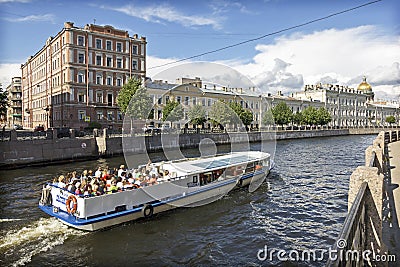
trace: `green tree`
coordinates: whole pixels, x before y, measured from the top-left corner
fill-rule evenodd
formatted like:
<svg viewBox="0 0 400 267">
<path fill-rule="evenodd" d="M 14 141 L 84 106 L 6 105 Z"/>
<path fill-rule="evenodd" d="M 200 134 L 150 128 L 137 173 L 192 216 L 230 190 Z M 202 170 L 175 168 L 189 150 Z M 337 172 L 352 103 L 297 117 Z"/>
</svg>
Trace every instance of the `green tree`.
<svg viewBox="0 0 400 267">
<path fill-rule="evenodd" d="M 310 125 L 318 125 L 319 120 L 318 119 L 317 109 L 311 106 L 308 107 L 302 111 L 303 121 L 305 124 Z"/>
<path fill-rule="evenodd" d="M 276 124 L 281 125 L 287 124 L 292 121 L 293 112 L 292 111 L 287 105 L 285 102 L 280 102 L 273 108 L 272 109 L 272 113 Z"/>
<path fill-rule="evenodd" d="M 7 112 L 8 102 L 7 95 L 7 91 L 3 91 L 1 83 L 0 84 L 0 121 L 4 120 L 4 121 L 6 120 Z"/>
<path fill-rule="evenodd" d="M 214 102 L 209 111 L 208 116 L 210 120 L 213 124 L 214 126 L 221 125 L 225 127 L 227 124 L 231 123 L 234 113 L 230 107 L 223 101 L 221 100 L 217 100 L 219 101 Z"/>
<path fill-rule="evenodd" d="M 244 125 L 248 126 L 249 125 L 253 122 L 253 114 L 252 112 L 248 110 L 244 110 L 240 115 L 240 117 L 239 115 L 241 121 L 242 121 Z"/>
<path fill-rule="evenodd" d="M 190 123 L 196 125 L 200 125 L 206 122 L 206 110 L 200 105 L 195 105 L 191 107 L 190 108 L 188 111 L 188 116 L 190 120 Z"/>
<path fill-rule="evenodd" d="M 317 110 L 317 123 L 322 126 L 327 124 L 332 121 L 332 118 L 330 113 L 323 107 L 322 107 Z"/>
<path fill-rule="evenodd" d="M 271 109 L 270 109 L 265 112 L 264 113 L 262 117 L 262 125 L 265 126 L 270 125 L 274 125 L 275 123 L 273 114 Z"/>
<path fill-rule="evenodd" d="M 292 121 L 294 124 L 299 125 L 303 124 L 304 122 L 304 120 L 302 112 L 295 112 L 297 113 L 293 114 Z"/>
<path fill-rule="evenodd" d="M 396 118 L 394 116 L 390 115 L 391 116 L 387 116 L 385 120 L 387 123 L 392 124 L 396 123 Z"/>
<path fill-rule="evenodd" d="M 251 111 L 247 110 L 244 109 L 239 103 L 235 102 L 231 102 L 230 104 L 229 102 L 229 106 L 235 113 L 231 118 L 231 122 L 229 123 L 238 124 L 243 124 L 246 126 L 250 125 L 253 121 L 253 114 Z"/>
<path fill-rule="evenodd" d="M 127 112 L 128 107 L 132 98 L 135 94 L 137 90 L 141 87 L 141 81 L 138 79 L 134 78 L 130 78 L 126 84 L 122 86 L 122 87 L 117 97 L 116 101 L 122 113 L 126 114 Z"/>
<path fill-rule="evenodd" d="M 130 104 L 128 106 L 125 112 L 125 114 L 129 115 L 131 119 L 136 119 L 143 120 L 148 118 L 151 114 L 152 105 L 153 103 L 151 97 L 147 94 L 147 89 L 143 87 L 139 87 L 131 98 Z"/>
<path fill-rule="evenodd" d="M 164 107 L 163 110 L 163 115 L 162 120 L 165 121 L 172 121 L 170 122 L 178 121 L 184 118 L 184 114 L 183 110 L 182 105 L 181 105 L 176 101 L 168 101 Z"/>
</svg>

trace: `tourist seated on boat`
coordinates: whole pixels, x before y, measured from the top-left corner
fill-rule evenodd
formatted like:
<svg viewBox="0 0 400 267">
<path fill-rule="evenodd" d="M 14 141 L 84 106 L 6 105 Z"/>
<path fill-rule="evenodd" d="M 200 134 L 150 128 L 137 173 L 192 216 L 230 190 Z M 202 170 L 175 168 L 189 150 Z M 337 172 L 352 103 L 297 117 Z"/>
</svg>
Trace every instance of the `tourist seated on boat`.
<svg viewBox="0 0 400 267">
<path fill-rule="evenodd" d="M 125 180 L 126 178 L 126 172 L 125 171 L 120 174 L 122 175 L 118 177 L 122 178 L 122 180 Z"/>
<path fill-rule="evenodd" d="M 120 165 L 120 167 L 117 172 L 117 175 L 120 176 L 121 176 L 122 172 L 125 172 L 125 165 L 121 164 L 123 165 Z"/>
<path fill-rule="evenodd" d="M 98 168 L 94 174 L 95 177 L 100 178 L 102 175 L 102 169 L 103 168 L 99 167 Z"/>
<path fill-rule="evenodd" d="M 88 197 L 92 196 L 92 188 L 91 184 L 87 184 L 84 189 L 84 194 L 83 192 L 84 197 Z"/>
<path fill-rule="evenodd" d="M 111 185 L 108 189 L 108 194 L 114 193 L 118 192 L 117 182 L 114 178 L 114 180 L 112 180 Z"/>
<path fill-rule="evenodd" d="M 81 195 L 83 193 L 81 188 L 81 184 L 82 183 L 78 182 L 74 185 L 76 186 L 75 194 L 77 195 Z"/>
<path fill-rule="evenodd" d="M 158 183 L 157 180 L 157 178 L 155 174 L 152 174 L 152 175 L 148 183 L 150 185 L 154 185 Z"/>
<path fill-rule="evenodd" d="M 127 178 L 128 183 L 133 184 L 135 181 L 134 177 L 133 179 L 133 174 L 132 173 L 128 173 Z"/>
<path fill-rule="evenodd" d="M 96 194 L 99 195 L 105 194 L 106 190 L 106 186 L 104 182 L 104 181 L 101 180 L 99 183 L 99 185 L 97 189 Z"/>
<path fill-rule="evenodd" d="M 60 188 L 65 188 L 66 186 L 65 182 L 65 178 L 64 175 L 60 175 L 58 179 L 57 187 L 58 186 Z"/>
<path fill-rule="evenodd" d="M 75 193 L 76 188 L 75 183 L 76 183 L 75 181 L 71 181 L 67 186 L 67 190 L 72 193 Z"/>
<path fill-rule="evenodd" d="M 123 183 L 123 190 L 129 190 L 133 189 L 133 184 L 130 183 L 126 180 L 125 180 L 121 183 Z"/>
</svg>

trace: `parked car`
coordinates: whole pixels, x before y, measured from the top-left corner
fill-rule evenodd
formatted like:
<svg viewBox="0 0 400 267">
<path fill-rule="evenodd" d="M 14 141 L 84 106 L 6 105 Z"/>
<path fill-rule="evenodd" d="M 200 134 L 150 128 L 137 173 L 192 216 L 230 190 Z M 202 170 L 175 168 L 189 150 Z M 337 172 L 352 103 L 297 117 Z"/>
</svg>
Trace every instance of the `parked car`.
<svg viewBox="0 0 400 267">
<path fill-rule="evenodd" d="M 23 126 L 19 124 L 14 124 L 13 127 L 13 129 L 18 130 L 23 130 Z"/>
<path fill-rule="evenodd" d="M 143 126 L 143 130 L 145 134 L 152 133 L 150 134 L 154 134 L 161 133 L 161 129 L 156 127 L 153 125 L 149 125 L 144 127 Z"/>
<path fill-rule="evenodd" d="M 56 128 L 57 132 L 57 138 L 69 137 L 71 136 L 70 133 L 70 128 L 64 127 L 60 128 Z"/>
<path fill-rule="evenodd" d="M 44 126 L 40 125 L 39 125 L 34 128 L 34 132 L 43 132 L 44 130 Z"/>
</svg>

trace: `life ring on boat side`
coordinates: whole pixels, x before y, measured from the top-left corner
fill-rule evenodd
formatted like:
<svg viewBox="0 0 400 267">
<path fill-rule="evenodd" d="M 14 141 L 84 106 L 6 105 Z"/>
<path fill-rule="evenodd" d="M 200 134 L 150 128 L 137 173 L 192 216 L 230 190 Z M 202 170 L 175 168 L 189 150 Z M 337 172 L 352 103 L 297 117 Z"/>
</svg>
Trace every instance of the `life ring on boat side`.
<svg viewBox="0 0 400 267">
<path fill-rule="evenodd" d="M 136 184 L 133 184 L 133 188 L 137 189 L 140 188 L 142 187 Z"/>
<path fill-rule="evenodd" d="M 142 208 L 142 213 L 145 218 L 151 217 L 153 214 L 154 213 L 154 209 L 152 205 L 145 205 L 143 209 Z"/>
<path fill-rule="evenodd" d="M 66 203 L 66 208 L 68 213 L 71 214 L 76 212 L 77 208 L 77 200 L 75 196 L 74 195 L 70 195 L 67 200 Z M 73 203 L 72 209 L 71 206 L 71 200 Z"/>
</svg>

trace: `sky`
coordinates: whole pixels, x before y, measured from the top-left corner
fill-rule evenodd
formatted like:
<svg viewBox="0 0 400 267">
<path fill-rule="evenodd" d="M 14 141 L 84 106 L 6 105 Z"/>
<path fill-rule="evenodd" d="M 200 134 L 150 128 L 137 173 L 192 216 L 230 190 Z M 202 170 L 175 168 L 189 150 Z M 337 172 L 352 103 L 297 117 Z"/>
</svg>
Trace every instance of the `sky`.
<svg viewBox="0 0 400 267">
<path fill-rule="evenodd" d="M 190 1 L 118 1 L 95 1 L 17 0 L 0 0 L 0 82 L 5 88 L 14 76 L 20 76 L 20 65 L 39 50 L 50 36 L 54 36 L 63 29 L 64 22 L 71 21 L 76 26 L 82 27 L 87 24 L 111 25 L 116 28 L 127 30 L 130 35 L 137 34 L 147 37 L 147 76 L 156 77 L 157 73 L 175 65 L 156 67 L 162 64 L 172 62 L 275 32 L 338 12 L 364 4 L 371 0 L 315 0 L 311 1 L 277 0 L 234 1 L 220 0 Z M 400 0 L 383 0 L 358 9 L 250 42 L 232 48 L 198 57 L 185 62 L 203 61 L 223 64 L 233 68 L 247 77 L 263 92 L 274 93 L 281 91 L 285 94 L 303 90 L 305 84 L 330 83 L 357 87 L 365 74 L 378 99 L 400 99 Z M 231 86 L 236 83 L 233 76 Z"/>
</svg>

